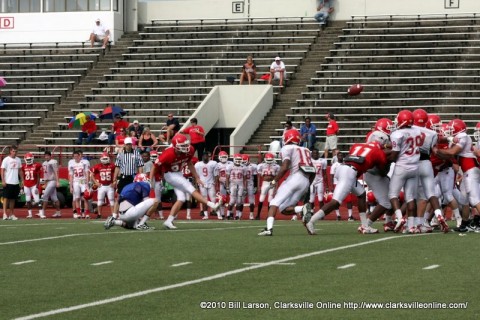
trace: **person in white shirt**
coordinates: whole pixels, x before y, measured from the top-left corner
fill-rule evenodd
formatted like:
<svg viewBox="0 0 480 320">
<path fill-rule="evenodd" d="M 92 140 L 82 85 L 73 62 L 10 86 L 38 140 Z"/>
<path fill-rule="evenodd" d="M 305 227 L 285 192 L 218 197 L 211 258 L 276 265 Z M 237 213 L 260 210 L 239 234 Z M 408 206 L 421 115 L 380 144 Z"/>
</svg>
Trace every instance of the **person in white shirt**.
<svg viewBox="0 0 480 320">
<path fill-rule="evenodd" d="M 9 156 L 4 158 L 1 164 L 1 176 L 3 191 L 3 220 L 19 220 L 14 214 L 14 210 L 15 202 L 20 192 L 20 185 L 21 177 L 20 179 L 21 159 L 16 156 L 17 152 L 17 146 L 9 146 Z M 7 215 L 7 210 L 10 212 L 10 216 Z"/>
<path fill-rule="evenodd" d="M 278 80 L 279 82 L 279 86 L 282 87 L 285 79 L 286 79 L 286 70 L 285 65 L 281 59 L 278 55 L 275 59 L 275 61 L 271 64 L 270 69 L 270 73 L 269 84 L 271 84 L 273 80 Z"/>
<path fill-rule="evenodd" d="M 93 47 L 95 42 L 101 42 L 102 44 L 102 48 L 105 49 L 109 41 L 110 32 L 108 28 L 101 23 L 100 19 L 96 19 L 95 24 L 90 35 L 90 39 L 92 49 Z"/>
</svg>

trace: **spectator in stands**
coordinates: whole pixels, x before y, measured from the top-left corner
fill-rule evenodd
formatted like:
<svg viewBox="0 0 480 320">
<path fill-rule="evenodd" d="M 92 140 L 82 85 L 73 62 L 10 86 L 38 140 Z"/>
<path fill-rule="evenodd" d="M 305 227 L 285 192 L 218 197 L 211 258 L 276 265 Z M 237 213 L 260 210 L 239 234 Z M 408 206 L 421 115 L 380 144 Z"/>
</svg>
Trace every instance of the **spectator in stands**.
<svg viewBox="0 0 480 320">
<path fill-rule="evenodd" d="M 311 150 L 313 150 L 316 139 L 316 127 L 315 125 L 311 123 L 311 121 L 310 117 L 306 117 L 305 119 L 305 123 L 301 126 L 300 131 L 301 139 L 302 137 L 303 146 Z"/>
<path fill-rule="evenodd" d="M 273 79 L 274 80 L 278 80 L 279 82 L 279 86 L 283 86 L 284 82 L 286 79 L 286 69 L 284 64 L 280 57 L 276 56 L 275 61 L 271 64 L 270 69 L 270 73 L 269 84 L 272 84 Z"/>
<path fill-rule="evenodd" d="M 136 137 L 135 132 L 131 131 L 127 133 L 126 132 L 127 136 L 129 136 L 132 140 L 132 144 L 133 148 L 136 148 L 138 145 L 139 139 Z"/>
<path fill-rule="evenodd" d="M 105 49 L 109 41 L 110 32 L 108 28 L 101 23 L 100 19 L 96 19 L 95 24 L 90 35 L 91 48 L 92 47 L 93 48 L 95 42 L 101 42 L 102 44 L 102 48 Z"/>
<path fill-rule="evenodd" d="M 324 154 L 324 158 L 328 158 L 329 152 L 330 149 L 332 152 L 332 156 L 336 155 L 337 153 L 337 145 L 338 139 L 337 135 L 339 131 L 339 128 L 337 122 L 335 121 L 335 117 L 333 113 L 329 113 L 325 116 L 329 122 L 329 123 L 326 130 L 326 140 Z"/>
<path fill-rule="evenodd" d="M 199 125 L 198 126 L 198 122 L 197 118 L 192 118 L 190 121 L 190 126 L 185 129 L 186 130 L 180 131 L 180 133 L 187 134 L 190 136 L 190 142 L 192 146 L 193 146 L 197 153 L 197 158 L 199 159 L 203 159 L 203 155 L 205 147 L 205 131 L 203 127 Z"/>
<path fill-rule="evenodd" d="M 326 25 L 328 21 L 329 15 L 334 11 L 333 2 L 335 0 L 317 0 L 317 12 L 314 16 L 314 20 L 315 19 L 322 25 Z"/>
<path fill-rule="evenodd" d="M 169 144 L 171 139 L 180 129 L 180 124 L 178 120 L 179 119 L 174 118 L 173 114 L 171 113 L 169 114 L 168 115 L 168 121 L 167 119 L 166 124 L 162 129 L 162 130 L 166 130 L 166 143 Z"/>
<path fill-rule="evenodd" d="M 123 127 L 118 134 L 116 136 L 115 140 L 115 144 L 116 148 L 115 149 L 115 153 L 119 154 L 118 153 L 123 150 L 124 144 L 125 139 L 127 138 L 126 131 Z M 133 146 L 133 141 L 132 144 Z"/>
<path fill-rule="evenodd" d="M 149 127 L 145 127 L 141 136 L 140 137 L 138 147 L 139 145 L 140 151 L 145 151 L 149 152 L 157 147 L 158 143 L 158 141 L 155 135 L 151 131 Z"/>
<path fill-rule="evenodd" d="M 140 125 L 138 120 L 134 120 L 133 122 L 128 129 L 129 133 L 133 131 L 135 132 L 135 137 L 138 139 L 140 139 L 140 137 L 144 129 L 145 128 L 141 125 Z"/>
<path fill-rule="evenodd" d="M 292 121 L 288 120 L 285 123 L 283 133 L 282 131 L 282 136 L 281 143 L 283 146 L 284 136 L 286 131 L 292 129 L 297 129 L 297 128 L 293 126 Z"/>
<path fill-rule="evenodd" d="M 14 213 L 15 202 L 19 195 L 20 191 L 20 180 L 21 182 L 20 170 L 22 165 L 21 160 L 17 155 L 17 146 L 13 145 L 9 147 L 9 155 L 5 157 L 2 161 L 0 170 L 3 190 L 3 220 L 18 220 Z M 7 209 L 10 214 L 9 216 L 7 213 Z"/>
<path fill-rule="evenodd" d="M 239 82 L 241 86 L 243 83 L 243 81 L 248 80 L 250 86 L 255 79 L 256 77 L 256 65 L 254 64 L 252 56 L 247 56 L 246 62 L 242 67 L 242 72 L 240 76 L 240 80 Z M 198 158 L 201 159 L 201 157 Z"/>
<path fill-rule="evenodd" d="M 76 144 L 80 145 L 83 144 L 83 139 L 86 138 L 86 144 L 90 144 L 96 136 L 97 128 L 96 122 L 93 118 L 82 125 L 81 131 L 76 142 Z"/>
<path fill-rule="evenodd" d="M 116 138 L 116 134 L 118 134 L 122 128 L 126 130 L 130 126 L 128 122 L 122 119 L 122 115 L 118 114 L 114 116 L 114 121 L 112 125 L 112 130 L 110 134 L 109 135 L 108 144 L 113 144 Z"/>
</svg>

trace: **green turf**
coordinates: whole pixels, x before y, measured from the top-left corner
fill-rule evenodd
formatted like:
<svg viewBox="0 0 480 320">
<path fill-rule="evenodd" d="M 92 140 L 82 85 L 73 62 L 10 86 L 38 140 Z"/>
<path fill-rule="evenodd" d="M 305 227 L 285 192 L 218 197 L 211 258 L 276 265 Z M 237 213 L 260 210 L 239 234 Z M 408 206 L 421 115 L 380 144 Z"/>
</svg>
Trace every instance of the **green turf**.
<svg viewBox="0 0 480 320">
<path fill-rule="evenodd" d="M 107 231 L 97 221 L 49 220 L 21 221 L 0 222 L 0 319 L 8 319 L 97 302 L 101 304 L 48 316 L 51 319 L 319 319 L 404 319 L 408 317 L 427 319 L 472 319 L 480 317 L 480 294 L 476 288 L 476 280 L 480 257 L 475 253 L 480 234 L 471 233 L 461 236 L 455 233 L 420 236 L 386 234 L 360 235 L 356 232 L 357 223 L 339 222 L 321 222 L 316 225 L 320 235 L 309 237 L 300 222 L 280 221 L 276 223 L 273 237 L 260 237 L 256 235 L 264 225 L 262 221 L 178 223 L 178 231 L 157 230 L 149 232 L 129 231 L 117 227 Z M 353 309 L 343 303 L 354 303 L 469 302 L 466 309 Z M 277 309 L 274 302 L 313 304 L 313 309 Z M 158 288 L 155 292 L 118 301 L 103 302 L 108 299 L 145 291 Z M 279 260 L 287 264 L 255 265 L 251 263 L 266 263 Z M 196 280 L 201 282 L 160 290 L 164 288 Z M 90 264 L 113 260 L 110 264 L 95 266 Z M 19 265 L 11 263 L 28 260 L 36 262 Z M 432 271 L 422 269 L 432 265 L 441 265 Z M 336 269 L 346 264 L 356 264 L 352 268 Z M 267 309 L 251 308 L 256 304 L 264 304 Z M 154 221 L 150 224 L 160 229 L 161 221 Z M 200 308 L 203 300 L 211 309 Z M 176 267 L 171 266 L 183 262 L 192 263 Z M 316 305 L 324 302 L 322 309 Z"/>
</svg>

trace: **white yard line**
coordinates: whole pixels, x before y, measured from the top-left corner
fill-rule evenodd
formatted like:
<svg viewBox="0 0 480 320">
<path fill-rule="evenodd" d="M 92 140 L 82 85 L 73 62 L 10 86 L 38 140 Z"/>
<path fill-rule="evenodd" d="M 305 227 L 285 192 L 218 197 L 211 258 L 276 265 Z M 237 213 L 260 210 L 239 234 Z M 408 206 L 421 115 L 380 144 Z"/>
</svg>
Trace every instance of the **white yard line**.
<svg viewBox="0 0 480 320">
<path fill-rule="evenodd" d="M 181 262 L 183 263 L 179 263 L 171 265 L 171 267 L 177 267 L 186 265 L 191 264 L 193 263 L 191 262 Z"/>
<path fill-rule="evenodd" d="M 293 262 L 290 262 L 286 263 L 278 263 L 275 265 L 295 265 L 297 264 Z M 258 265 L 263 263 L 242 263 L 245 265 Z"/>
<path fill-rule="evenodd" d="M 23 261 L 12 263 L 12 265 L 21 265 L 35 262 L 37 260 L 25 260 L 27 261 Z"/>
<path fill-rule="evenodd" d="M 441 266 L 439 265 L 432 265 L 422 268 L 424 270 L 430 270 L 435 269 Z"/>
<path fill-rule="evenodd" d="M 113 261 L 106 261 L 102 262 L 94 263 L 90 264 L 93 266 L 98 266 L 108 264 L 113 263 Z"/>
<path fill-rule="evenodd" d="M 372 244 L 395 239 L 411 239 L 415 237 L 435 235 L 441 233 L 432 233 L 426 234 L 413 235 L 408 237 L 402 236 L 393 236 L 357 243 L 308 253 L 267 262 L 242 268 L 236 269 L 197 279 L 151 289 L 123 295 L 102 300 L 97 300 L 93 302 L 72 306 L 29 315 L 17 318 L 15 320 L 26 320 L 39 318 L 83 309 L 117 302 L 150 294 L 177 288 L 180 288 L 196 284 L 223 278 L 238 274 L 257 269 L 268 267 L 280 263 L 284 263 L 311 257 L 333 252 L 359 247 Z"/>
<path fill-rule="evenodd" d="M 337 267 L 337 269 L 345 269 L 350 268 L 355 266 L 357 264 L 355 264 L 351 263 L 353 264 L 348 264 L 341 266 Z"/>
</svg>

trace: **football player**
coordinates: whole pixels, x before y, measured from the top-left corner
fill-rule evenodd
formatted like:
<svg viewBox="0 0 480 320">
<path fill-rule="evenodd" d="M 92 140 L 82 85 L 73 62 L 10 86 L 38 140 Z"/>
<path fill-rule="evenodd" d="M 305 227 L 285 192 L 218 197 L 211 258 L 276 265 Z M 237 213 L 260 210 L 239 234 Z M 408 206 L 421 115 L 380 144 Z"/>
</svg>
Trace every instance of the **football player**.
<svg viewBox="0 0 480 320">
<path fill-rule="evenodd" d="M 158 203 L 157 212 L 160 220 L 164 220 L 163 208 L 162 201 L 162 193 L 164 189 L 163 182 L 163 174 L 161 170 L 156 170 L 154 175 L 152 181 L 154 185 L 154 189 L 153 187 L 155 197 L 158 201 Z M 150 153 L 150 161 L 152 162 L 152 166 L 150 167 L 148 172 L 147 177 L 149 176 L 155 162 L 158 158 L 159 153 L 155 150 L 151 150 Z M 144 170 L 146 170 L 145 168 L 144 166 Z"/>
<path fill-rule="evenodd" d="M 45 216 L 45 211 L 49 200 L 52 201 L 56 210 L 55 214 L 51 217 L 61 217 L 60 207 L 60 203 L 57 196 L 57 188 L 60 187 L 58 171 L 58 162 L 54 159 L 52 159 L 51 152 L 46 150 L 44 155 L 45 159 L 42 165 L 43 172 L 44 186 L 43 194 L 42 199 L 42 208 L 39 212 L 38 216 L 40 217 Z"/>
<path fill-rule="evenodd" d="M 68 166 L 69 177 L 70 191 L 73 196 L 73 202 L 74 200 L 76 210 L 73 215 L 73 219 L 84 218 L 89 218 L 88 211 L 85 217 L 85 208 L 88 208 L 88 203 L 83 197 L 83 192 L 86 190 L 89 183 L 89 168 L 85 162 L 81 161 L 82 160 L 80 151 L 73 151 L 73 159 L 69 161 Z M 84 201 L 84 208 L 81 209 L 81 217 L 78 213 L 78 209 L 81 208 L 81 202 L 82 198 Z"/>
<path fill-rule="evenodd" d="M 182 171 L 183 175 L 193 186 L 197 187 L 197 184 L 190 169 L 190 167 L 186 165 L 182 167 Z M 184 196 L 186 200 L 185 202 L 186 204 L 186 218 L 187 220 L 191 220 L 191 219 L 192 197 L 190 193 L 186 191 Z M 192 165 L 195 166 L 196 163 L 198 163 L 198 158 L 194 156 L 191 160 Z M 201 218 L 204 219 L 208 219 L 208 215 Z M 202 203 L 199 205 L 203 207 Z"/>
<path fill-rule="evenodd" d="M 134 229 L 143 231 L 155 229 L 147 225 L 147 222 L 150 216 L 154 214 L 158 205 L 158 199 L 149 197 L 151 188 L 148 177 L 145 174 L 141 173 L 134 176 L 134 182 L 127 185 L 123 188 L 119 196 L 118 202 L 115 205 L 114 211 L 119 213 L 118 218 L 115 218 L 112 214 L 105 222 L 103 227 L 107 230 L 114 226 L 120 226 L 129 229 Z"/>
<path fill-rule="evenodd" d="M 335 174 L 338 167 L 343 164 L 344 160 L 344 153 L 340 151 L 338 151 L 336 155 L 337 160 L 334 163 L 332 160 L 332 164 L 330 168 L 330 184 L 329 182 L 330 187 L 330 191 L 333 191 L 338 183 L 338 178 Z M 338 207 L 337 209 L 335 209 L 336 216 L 336 220 L 340 222 L 341 218 L 340 212 Z M 346 205 L 349 206 L 350 212 L 349 210 L 349 214 L 352 213 L 351 203 Z"/>
<path fill-rule="evenodd" d="M 326 191 L 324 186 L 327 182 L 326 176 L 327 160 L 324 158 L 320 158 L 319 152 L 317 149 L 313 149 L 312 154 L 312 162 L 315 168 L 315 176 L 314 180 L 310 186 L 310 192 L 309 201 L 313 210 L 314 206 L 315 198 L 316 196 L 318 200 L 321 208 L 323 205 L 323 200 L 325 191 Z"/>
<path fill-rule="evenodd" d="M 217 201 L 216 200 L 215 179 L 214 172 L 217 165 L 216 161 L 210 159 L 212 154 L 209 152 L 205 152 L 202 156 L 202 161 L 197 162 L 194 166 L 198 176 L 199 176 L 203 183 L 203 187 L 202 185 L 199 186 L 200 192 L 204 198 L 209 199 L 213 202 Z M 201 209 L 200 209 L 204 216 L 203 219 L 208 219 L 208 213 L 207 208 L 202 205 Z M 222 218 L 219 211 L 217 211 L 217 216 L 220 221 Z"/>
<path fill-rule="evenodd" d="M 258 185 L 261 185 L 260 189 L 259 202 L 255 219 L 259 221 L 264 201 L 267 197 L 268 207 L 270 207 L 270 203 L 273 198 L 275 188 L 270 188 L 270 183 L 275 177 L 280 169 L 280 167 L 275 161 L 275 157 L 273 153 L 266 153 L 264 157 L 264 162 L 258 165 L 257 168 Z"/>
<path fill-rule="evenodd" d="M 182 170 L 184 166 L 187 166 L 192 174 L 194 179 L 198 185 L 204 185 L 198 176 L 191 160 L 195 151 L 189 140 L 183 134 L 177 134 L 172 139 L 171 146 L 165 149 L 155 162 L 154 166 L 150 174 L 151 178 L 154 177 L 156 171 L 161 169 L 164 173 L 164 180 L 173 186 L 177 199 L 171 209 L 169 216 L 163 225 L 168 229 L 178 229 L 173 223 L 183 204 L 186 200 L 185 193 L 188 193 L 200 203 L 204 204 L 216 211 L 221 205 L 221 197 L 217 203 L 209 201 L 203 197 L 187 179 L 183 175 Z"/>
<path fill-rule="evenodd" d="M 250 212 L 249 217 L 250 220 L 254 220 L 254 213 L 255 199 L 256 187 L 255 185 L 257 181 L 256 179 L 257 171 L 257 165 L 250 162 L 250 157 L 246 154 L 242 154 L 242 164 L 245 168 L 246 188 L 244 191 L 242 203 L 245 204 L 245 196 L 249 195 L 248 196 L 249 202 L 249 208 Z"/>
<path fill-rule="evenodd" d="M 90 170 L 90 179 L 93 183 L 93 189 L 97 191 L 97 210 L 98 218 L 101 218 L 103 209 L 103 204 L 105 203 L 105 199 L 107 196 L 110 206 L 110 214 L 113 214 L 113 210 L 115 199 L 115 191 L 113 187 L 113 180 L 115 169 L 115 165 L 110 162 L 110 158 L 107 152 L 103 152 L 100 158 L 100 163 L 93 166 Z"/>
<path fill-rule="evenodd" d="M 227 166 L 234 164 L 232 162 L 228 160 L 229 157 L 226 151 L 220 151 L 218 155 L 219 162 L 218 162 L 214 172 L 215 176 L 215 182 L 216 188 L 221 196 L 226 198 L 227 192 L 227 188 L 225 187 L 226 181 L 226 174 Z M 221 217 L 224 217 L 224 207 L 222 206 L 221 205 L 220 210 Z"/>
<path fill-rule="evenodd" d="M 33 218 L 32 211 L 32 196 L 33 198 L 34 206 L 40 202 L 40 198 L 38 189 L 38 185 L 42 168 L 41 164 L 37 163 L 34 163 L 34 157 L 32 153 L 26 153 L 24 157 L 25 164 L 22 165 L 21 169 L 22 173 L 21 178 L 22 178 L 23 190 L 24 192 L 28 210 L 27 218 Z M 41 214 L 43 215 L 39 215 L 40 218 L 45 219 L 45 215 Z"/>
<path fill-rule="evenodd" d="M 236 209 L 236 215 L 234 215 L 235 219 L 237 220 L 241 218 L 242 211 L 243 207 L 243 193 L 245 189 L 246 185 L 246 173 L 245 175 L 246 168 L 242 164 L 242 158 L 241 154 L 235 154 L 234 157 L 233 165 L 229 165 L 227 168 L 227 176 L 226 187 L 230 196 L 230 199 L 227 211 L 227 219 L 230 219 L 234 205 Z"/>
<path fill-rule="evenodd" d="M 293 129 L 286 131 L 284 135 L 284 145 L 281 150 L 282 163 L 278 173 L 270 183 L 271 187 L 276 187 L 277 183 L 286 175 L 287 171 L 291 172 L 284 182 L 279 187 L 276 194 L 270 203 L 266 227 L 263 231 L 258 234 L 260 236 L 272 236 L 275 217 L 277 210 L 284 214 L 290 215 L 302 212 L 304 218 L 311 215 L 311 208 L 308 202 L 303 206 L 295 206 L 303 195 L 307 192 L 312 181 L 315 175 L 315 169 L 311 160 L 310 150 L 299 145 L 301 141 L 301 136 L 297 130 Z"/>
<path fill-rule="evenodd" d="M 379 143 L 374 142 L 372 143 L 359 143 L 355 144 L 350 148 L 348 156 L 344 158 L 344 163 L 339 166 L 335 174 L 338 180 L 338 183 L 335 188 L 332 200 L 327 203 L 309 219 L 308 215 L 304 215 L 304 224 L 309 235 L 316 234 L 314 223 L 319 220 L 324 218 L 328 214 L 335 209 L 339 207 L 343 200 L 351 193 L 356 194 L 358 201 L 358 206 L 362 223 L 358 231 L 365 234 L 378 233 L 378 230 L 367 226 L 366 217 L 366 192 L 364 186 L 357 179 L 367 171 L 376 167 L 382 174 L 386 176 L 387 158 Z"/>
</svg>

